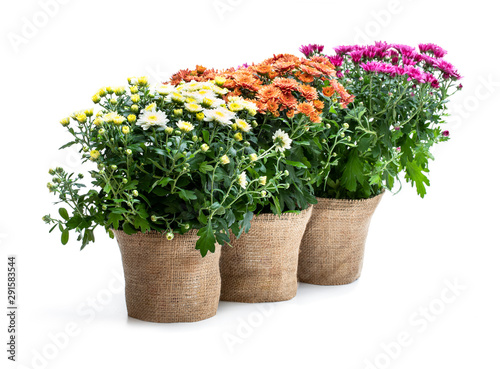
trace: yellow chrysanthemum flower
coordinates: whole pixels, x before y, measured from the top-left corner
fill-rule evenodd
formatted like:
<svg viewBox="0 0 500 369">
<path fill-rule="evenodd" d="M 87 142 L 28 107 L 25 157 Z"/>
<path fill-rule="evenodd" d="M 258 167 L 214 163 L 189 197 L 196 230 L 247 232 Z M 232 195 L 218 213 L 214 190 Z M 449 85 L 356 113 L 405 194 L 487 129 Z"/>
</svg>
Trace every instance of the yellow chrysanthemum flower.
<svg viewBox="0 0 500 369">
<path fill-rule="evenodd" d="M 181 121 L 177 122 L 177 125 L 180 130 L 185 133 L 189 132 L 194 129 L 194 127 L 191 123 L 184 121 Z"/>
</svg>

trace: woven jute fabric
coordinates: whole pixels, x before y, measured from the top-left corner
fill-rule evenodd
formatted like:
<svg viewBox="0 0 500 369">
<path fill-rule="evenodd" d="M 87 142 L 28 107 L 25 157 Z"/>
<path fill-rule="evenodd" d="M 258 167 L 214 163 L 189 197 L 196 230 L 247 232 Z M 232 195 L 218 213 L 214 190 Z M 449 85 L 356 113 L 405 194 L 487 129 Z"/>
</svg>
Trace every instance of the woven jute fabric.
<svg viewBox="0 0 500 369">
<path fill-rule="evenodd" d="M 360 277 L 363 262 L 365 245 L 371 218 L 384 193 L 382 193 L 377 196 L 368 199 L 352 200 L 317 198 L 318 203 L 313 206 L 313 211 L 302 240 L 299 257 L 298 276 L 300 282 L 321 285 L 339 285 L 351 283 Z"/>
<path fill-rule="evenodd" d="M 271 214 L 261 214 L 252 219 L 250 231 L 244 234 L 238 239 L 231 234 L 231 247 L 227 245 L 222 247 L 220 263 L 222 285 L 221 300 L 248 303 L 285 301 L 295 297 L 297 290 L 297 276 L 298 254 L 302 237 L 312 212 L 312 207 L 297 214 L 293 213 L 286 213 L 279 216 Z"/>
<path fill-rule="evenodd" d="M 174 322 L 194 322 L 209 318 L 215 315 L 218 307 L 220 292 L 220 275 L 219 270 L 220 246 L 216 245 L 216 253 L 208 253 L 203 259 L 195 246 L 198 237 L 195 230 L 191 230 L 183 235 L 176 234 L 174 239 L 170 241 L 159 232 L 137 233 L 133 235 L 128 235 L 123 232 L 114 230 L 121 251 L 126 285 L 125 290 L 128 316 L 145 321 L 165 323 Z"/>
</svg>

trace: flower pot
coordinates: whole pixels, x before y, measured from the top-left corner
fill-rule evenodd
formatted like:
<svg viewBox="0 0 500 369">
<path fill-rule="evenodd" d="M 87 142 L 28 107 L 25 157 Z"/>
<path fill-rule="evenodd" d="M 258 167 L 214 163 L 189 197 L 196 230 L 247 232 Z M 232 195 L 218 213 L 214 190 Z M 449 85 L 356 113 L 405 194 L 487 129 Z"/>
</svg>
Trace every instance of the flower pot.
<svg viewBox="0 0 500 369">
<path fill-rule="evenodd" d="M 222 284 L 221 295 L 221 300 L 252 303 L 259 302 L 272 302 L 289 300 L 295 296 L 297 291 L 297 276 L 298 254 L 301 240 L 312 211 L 311 207 L 298 214 L 292 213 L 281 214 L 281 217 L 271 214 L 261 214 L 252 219 L 250 231 L 243 234 L 238 240 L 234 235 L 230 237 L 232 247 L 226 246 L 222 248 L 220 264 Z"/>
<path fill-rule="evenodd" d="M 313 211 L 301 244 L 299 258 L 298 277 L 300 282 L 321 285 L 339 285 L 351 283 L 360 277 L 363 261 L 365 243 L 371 218 L 383 195 L 383 194 L 367 199 L 353 200 L 317 198 L 318 203 L 313 206 Z"/>
<path fill-rule="evenodd" d="M 146 321 L 165 323 L 170 322 L 192 322 L 210 318 L 216 314 L 220 295 L 220 279 L 219 268 L 220 248 L 217 244 L 216 253 L 208 253 L 203 259 L 195 246 L 198 237 L 195 230 L 191 230 L 183 235 L 176 235 L 174 239 L 170 241 L 159 232 L 138 233 L 129 236 L 123 232 L 114 230 L 121 251 L 126 285 L 125 290 L 128 315 L 134 318 Z"/>
</svg>

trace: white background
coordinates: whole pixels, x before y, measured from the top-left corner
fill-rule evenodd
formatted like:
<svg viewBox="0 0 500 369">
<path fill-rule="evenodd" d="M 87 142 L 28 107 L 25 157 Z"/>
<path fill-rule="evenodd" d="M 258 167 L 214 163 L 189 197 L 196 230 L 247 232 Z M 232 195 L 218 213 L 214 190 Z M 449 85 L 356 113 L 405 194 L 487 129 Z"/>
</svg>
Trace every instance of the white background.
<svg viewBox="0 0 500 369">
<path fill-rule="evenodd" d="M 0 192 L 0 296 L 6 293 L 6 255 L 17 254 L 19 269 L 19 368 L 225 368 L 408 368 L 499 368 L 500 326 L 498 212 L 499 171 L 496 147 L 499 135 L 498 103 L 500 87 L 498 35 L 498 19 L 488 0 L 454 2 L 378 0 L 352 2 L 243 0 L 140 1 L 64 0 L 43 11 L 46 0 L 2 1 L 0 13 L 1 35 L 1 77 Z M 49 234 L 40 217 L 56 210 L 50 203 L 55 199 L 46 189 L 49 167 L 60 165 L 78 172 L 77 157 L 73 152 L 56 150 L 70 138 L 58 122 L 74 110 L 93 106 L 90 98 L 100 86 L 125 84 L 128 76 L 148 74 L 153 81 L 167 80 L 176 70 L 201 64 L 220 68 L 261 60 L 279 52 L 297 53 L 301 43 L 323 43 L 329 51 L 332 46 L 378 40 L 412 44 L 435 42 L 450 51 L 446 59 L 456 65 L 464 76 L 462 92 L 452 98 L 450 124 L 451 140 L 435 148 L 427 197 L 422 201 L 408 185 L 396 196 L 387 193 L 373 217 L 367 247 L 365 266 L 360 281 L 346 287 L 325 287 L 300 284 L 297 297 L 289 302 L 257 305 L 221 302 L 217 316 L 204 322 L 185 324 L 153 324 L 127 318 L 120 256 L 116 242 L 99 233 L 97 242 L 81 252 L 75 240 L 62 247 L 57 233 Z M 0 367 L 16 367 L 6 361 L 6 298 L 0 297 Z M 69 323 L 77 332 L 68 341 L 60 338 Z M 392 343 L 406 332 L 405 347 L 399 349 Z M 446 290 L 453 282 L 467 287 L 454 293 Z M 54 352 L 53 337 L 58 337 L 61 348 Z M 430 307 L 428 318 L 418 315 Z M 392 358 L 383 347 L 389 345 Z"/>
</svg>

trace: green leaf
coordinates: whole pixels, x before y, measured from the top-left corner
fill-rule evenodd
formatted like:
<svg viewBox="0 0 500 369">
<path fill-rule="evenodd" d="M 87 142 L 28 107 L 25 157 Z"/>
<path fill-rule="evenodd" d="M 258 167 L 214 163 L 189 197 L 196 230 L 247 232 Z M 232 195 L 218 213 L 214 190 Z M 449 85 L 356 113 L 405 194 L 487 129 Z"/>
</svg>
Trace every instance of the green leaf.
<svg viewBox="0 0 500 369">
<path fill-rule="evenodd" d="M 214 167 L 211 165 L 210 165 L 205 161 L 206 162 L 202 162 L 199 166 L 199 171 L 202 173 L 206 174 L 208 172 L 213 171 Z"/>
<path fill-rule="evenodd" d="M 123 216 L 119 214 L 115 213 L 111 213 L 108 217 L 108 225 L 112 225 L 114 230 L 115 229 L 118 230 L 119 228 L 119 222 L 123 220 Z"/>
<path fill-rule="evenodd" d="M 209 141 L 209 132 L 207 130 L 203 130 L 202 132 L 203 138 L 206 144 L 207 143 L 208 145 Z"/>
<path fill-rule="evenodd" d="M 68 243 L 69 239 L 69 232 L 66 228 L 65 231 L 64 229 L 61 235 L 61 242 L 64 246 L 65 245 Z"/>
<path fill-rule="evenodd" d="M 290 165 L 300 168 L 307 168 L 307 167 L 304 163 L 295 161 L 287 160 L 284 161 L 289 165 Z"/>
<path fill-rule="evenodd" d="M 226 213 L 226 220 L 229 227 L 231 227 L 233 223 L 234 223 L 236 219 L 234 214 L 232 210 L 230 208 Z"/>
<path fill-rule="evenodd" d="M 200 237 L 196 243 L 196 249 L 199 250 L 203 258 L 209 252 L 207 251 L 215 252 L 215 245 L 216 241 L 212 225 L 210 220 L 207 225 L 199 230 L 197 234 Z"/>
<path fill-rule="evenodd" d="M 59 207 L 59 213 L 62 218 L 67 221 L 69 220 L 69 216 L 67 210 L 65 208 L 61 207 L 60 209 Z"/>
<path fill-rule="evenodd" d="M 127 222 L 123 224 L 123 230 L 126 234 L 131 235 L 137 233 L 137 231 Z"/>
<path fill-rule="evenodd" d="M 352 151 L 347 162 L 343 173 L 341 178 L 341 182 L 347 190 L 352 192 L 356 191 L 357 183 L 362 184 L 364 180 L 363 165 L 356 151 Z"/>
<path fill-rule="evenodd" d="M 140 216 L 136 216 L 134 219 L 134 225 L 136 229 L 138 229 L 140 228 L 142 233 L 144 233 L 150 230 L 150 226 L 148 220 L 145 219 Z"/>
<path fill-rule="evenodd" d="M 246 212 L 243 218 L 244 219 L 240 221 L 240 231 L 238 235 L 239 238 L 243 232 L 248 233 L 250 229 L 251 225 L 251 221 L 253 217 L 253 212 L 249 211 L 247 212 Z"/>
<path fill-rule="evenodd" d="M 179 197 L 185 201 L 196 200 L 197 198 L 194 191 L 179 189 Z"/>
<path fill-rule="evenodd" d="M 103 189 L 105 193 L 109 193 L 111 191 L 111 187 L 109 183 L 107 183 L 104 188 L 105 189 Z"/>
<path fill-rule="evenodd" d="M 416 186 L 417 192 L 422 198 L 426 195 L 426 190 L 425 185 L 429 186 L 430 184 L 429 179 L 422 173 L 423 169 L 422 169 L 413 161 L 406 162 L 407 176 Z"/>
</svg>

